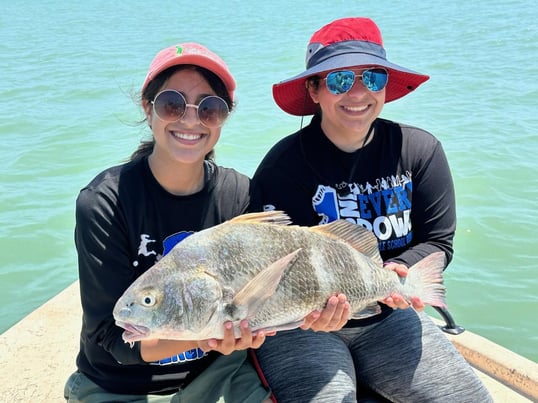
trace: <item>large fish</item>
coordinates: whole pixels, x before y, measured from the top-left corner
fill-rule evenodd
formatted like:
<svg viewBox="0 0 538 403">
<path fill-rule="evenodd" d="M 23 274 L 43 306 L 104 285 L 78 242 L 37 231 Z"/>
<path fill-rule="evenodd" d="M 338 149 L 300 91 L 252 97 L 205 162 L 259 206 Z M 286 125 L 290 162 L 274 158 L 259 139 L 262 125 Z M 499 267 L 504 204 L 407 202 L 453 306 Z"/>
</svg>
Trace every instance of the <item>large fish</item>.
<svg viewBox="0 0 538 403">
<path fill-rule="evenodd" d="M 380 311 L 377 302 L 396 292 L 406 298 L 418 295 L 424 303 L 435 306 L 445 306 L 442 274 L 445 262 L 444 252 L 432 253 L 409 269 L 407 277 L 401 278 L 393 271 L 383 268 L 375 236 L 361 226 L 342 220 L 314 227 L 291 226 L 288 216 L 281 212 L 266 212 L 242 215 L 214 227 L 195 233 L 179 243 L 165 256 L 136 280 L 116 303 L 113 314 L 117 325 L 124 328 L 123 339 L 128 342 L 151 338 L 183 340 L 197 340 L 223 337 L 223 322 L 231 320 L 236 324 L 235 334 L 239 335 L 238 322 L 247 318 L 251 329 L 282 330 L 300 327 L 305 316 L 314 310 L 323 308 L 329 296 L 344 292 L 350 304 L 353 318 L 367 317 Z"/>
</svg>

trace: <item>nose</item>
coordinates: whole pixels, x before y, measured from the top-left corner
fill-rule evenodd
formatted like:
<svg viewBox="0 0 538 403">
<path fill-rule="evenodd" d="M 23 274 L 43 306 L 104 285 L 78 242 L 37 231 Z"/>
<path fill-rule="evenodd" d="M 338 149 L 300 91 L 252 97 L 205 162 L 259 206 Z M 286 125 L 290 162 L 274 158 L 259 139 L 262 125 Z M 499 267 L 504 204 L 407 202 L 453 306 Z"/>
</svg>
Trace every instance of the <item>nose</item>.
<svg viewBox="0 0 538 403">
<path fill-rule="evenodd" d="M 198 115 L 198 111 L 197 106 L 198 105 L 186 104 L 186 107 L 185 112 L 180 120 L 183 123 L 187 125 L 197 125 L 200 123 Z"/>
<path fill-rule="evenodd" d="M 358 96 L 364 94 L 365 92 L 369 92 L 369 91 L 365 86 L 362 81 L 362 77 L 361 77 L 357 75 L 354 82 L 352 86 L 348 92 L 349 95 L 354 96 Z"/>
</svg>

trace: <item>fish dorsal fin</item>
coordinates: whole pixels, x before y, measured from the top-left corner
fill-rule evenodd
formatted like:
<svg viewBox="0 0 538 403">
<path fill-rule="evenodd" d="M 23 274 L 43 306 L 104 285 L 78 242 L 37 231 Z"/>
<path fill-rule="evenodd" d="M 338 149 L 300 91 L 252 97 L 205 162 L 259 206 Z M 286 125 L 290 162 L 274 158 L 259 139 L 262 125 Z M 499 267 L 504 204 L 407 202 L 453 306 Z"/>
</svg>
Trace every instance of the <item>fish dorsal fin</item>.
<svg viewBox="0 0 538 403">
<path fill-rule="evenodd" d="M 327 224 L 311 227 L 310 230 L 327 236 L 345 241 L 358 251 L 367 256 L 379 265 L 383 265 L 379 252 L 377 239 L 373 233 L 362 226 L 341 219 Z"/>
<path fill-rule="evenodd" d="M 237 216 L 227 221 L 227 222 L 232 223 L 262 223 L 282 225 L 287 225 L 291 223 L 289 216 L 282 211 L 273 211 L 259 212 L 253 213 L 249 213 Z"/>
</svg>

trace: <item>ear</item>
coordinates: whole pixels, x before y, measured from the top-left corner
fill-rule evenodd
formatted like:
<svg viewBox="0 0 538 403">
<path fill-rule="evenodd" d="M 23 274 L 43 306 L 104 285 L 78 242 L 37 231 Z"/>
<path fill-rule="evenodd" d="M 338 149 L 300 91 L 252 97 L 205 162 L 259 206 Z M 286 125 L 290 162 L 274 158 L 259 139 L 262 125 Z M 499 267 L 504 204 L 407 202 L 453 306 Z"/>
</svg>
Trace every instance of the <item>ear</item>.
<svg viewBox="0 0 538 403">
<path fill-rule="evenodd" d="M 151 127 L 151 119 L 153 110 L 152 105 L 148 100 L 144 99 L 142 101 L 142 107 L 144 111 L 145 116 L 149 126 Z"/>
<path fill-rule="evenodd" d="M 309 94 L 309 95 L 314 103 L 319 104 L 318 95 L 319 85 L 317 88 L 315 85 L 314 86 L 310 80 L 308 80 L 305 82 L 305 86 Z"/>
</svg>

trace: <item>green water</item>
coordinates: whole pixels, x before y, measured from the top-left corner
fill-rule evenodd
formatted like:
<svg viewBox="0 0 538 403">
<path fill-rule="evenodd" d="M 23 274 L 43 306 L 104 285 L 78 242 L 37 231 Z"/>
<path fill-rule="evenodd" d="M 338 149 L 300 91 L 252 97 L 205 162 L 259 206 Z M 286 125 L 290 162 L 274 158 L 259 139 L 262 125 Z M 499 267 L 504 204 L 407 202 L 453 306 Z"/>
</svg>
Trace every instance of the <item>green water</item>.
<svg viewBox="0 0 538 403">
<path fill-rule="evenodd" d="M 251 175 L 260 159 L 275 141 L 299 127 L 300 119 L 283 114 L 272 102 L 271 84 L 302 71 L 305 47 L 312 32 L 334 18 L 355 15 L 372 16 L 382 29 L 389 59 L 432 76 L 416 93 L 386 106 L 381 116 L 424 127 L 442 140 L 451 165 L 457 190 L 458 222 L 454 260 L 446 273 L 449 308 L 461 325 L 538 362 L 538 255 L 538 183 L 537 179 L 538 131 L 538 36 L 536 7 L 532 1 L 491 1 L 478 4 L 460 0 L 452 2 L 432 1 L 418 11 L 414 1 L 380 2 L 368 7 L 349 1 L 293 1 L 251 2 L 207 0 L 204 6 L 163 1 L 158 6 L 138 0 L 122 4 L 97 0 L 81 6 L 70 1 L 24 1 L 5 3 L 0 18 L 0 103 L 0 133 L 2 157 L 0 170 L 0 333 L 78 278 L 73 240 L 74 202 L 79 189 L 99 171 L 128 157 L 148 131 L 135 123 L 142 117 L 133 100 L 155 51 L 173 43 L 194 40 L 208 45 L 227 61 L 238 82 L 238 107 L 225 127 L 217 149 L 218 162 Z"/>
</svg>

